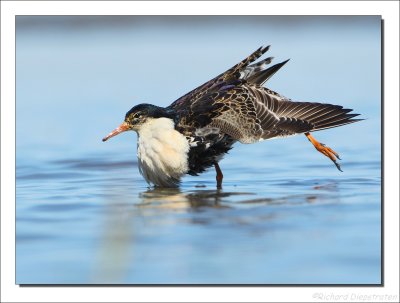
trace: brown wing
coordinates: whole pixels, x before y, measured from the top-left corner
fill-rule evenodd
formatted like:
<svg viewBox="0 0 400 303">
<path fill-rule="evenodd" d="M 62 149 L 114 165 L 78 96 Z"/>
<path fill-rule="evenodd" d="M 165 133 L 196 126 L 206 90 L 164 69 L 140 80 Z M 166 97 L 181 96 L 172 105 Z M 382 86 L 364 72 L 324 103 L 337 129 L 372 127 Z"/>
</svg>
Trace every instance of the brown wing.
<svg viewBox="0 0 400 303">
<path fill-rule="evenodd" d="M 227 123 L 236 129 L 240 130 L 240 136 L 233 137 L 243 143 L 252 143 L 261 140 L 294 135 L 296 134 L 336 127 L 360 121 L 362 119 L 352 119 L 359 114 L 349 114 L 353 109 L 345 109 L 341 106 L 322 103 L 300 102 L 291 101 L 268 89 L 259 86 L 249 85 L 243 85 L 240 90 L 241 92 L 240 97 L 230 101 L 230 103 L 239 103 L 240 105 L 231 106 L 230 110 L 215 118 L 216 121 L 224 120 L 225 121 L 211 124 L 225 124 Z"/>
<path fill-rule="evenodd" d="M 243 143 L 252 143 L 260 140 L 329 128 L 360 121 L 352 118 L 358 114 L 347 114 L 352 111 L 336 105 L 305 102 L 294 102 L 273 91 L 260 86 L 280 69 L 288 60 L 267 68 L 265 67 L 272 61 L 271 57 L 252 64 L 268 50 L 269 46 L 260 48 L 245 59 L 230 69 L 173 102 L 168 108 L 176 113 L 179 118 L 178 126 L 184 133 L 189 134 L 195 132 L 207 133 L 217 131 L 226 134 Z"/>
<path fill-rule="evenodd" d="M 222 88 L 228 85 L 234 85 L 245 75 L 249 75 L 251 70 L 250 66 L 249 64 L 253 62 L 263 55 L 266 51 L 267 52 L 270 46 L 265 47 L 261 47 L 254 52 L 246 58 L 234 66 L 223 73 L 205 83 L 181 97 L 172 103 L 168 108 L 172 109 L 176 111 L 183 111 L 187 109 L 190 105 L 192 103 L 208 94 L 218 91 Z M 271 61 L 272 58 L 267 58 L 260 62 L 261 63 L 256 64 L 259 69 L 263 62 L 263 66 Z"/>
<path fill-rule="evenodd" d="M 227 134 L 234 139 L 244 143 L 252 143 L 258 141 L 264 135 L 264 130 L 271 129 L 279 122 L 279 118 L 266 105 L 262 104 L 249 88 L 247 84 L 243 84 L 232 87 L 227 87 L 216 92 L 209 93 L 200 98 L 195 100 L 188 105 L 184 114 L 179 121 L 178 126 L 185 134 L 206 134 L 217 131 L 219 133 Z"/>
<path fill-rule="evenodd" d="M 359 119 L 351 119 L 359 114 L 349 114 L 352 110 L 336 105 L 320 103 L 298 102 L 291 101 L 268 89 L 255 85 L 245 83 L 238 86 L 206 95 L 190 104 L 187 114 L 181 119 L 180 124 L 183 128 L 188 127 L 188 131 L 192 132 L 199 131 L 206 133 L 210 130 L 226 134 L 243 143 L 251 143 L 276 137 L 280 137 L 335 127 L 359 121 Z"/>
<path fill-rule="evenodd" d="M 259 119 L 263 129 L 263 133 L 260 139 L 268 139 L 281 136 L 288 136 L 300 133 L 315 131 L 336 127 L 356 122 L 363 119 L 352 119 L 359 114 L 349 114 L 353 109 L 346 109 L 341 106 L 324 103 L 302 102 L 292 101 L 275 94 L 269 90 L 265 88 L 257 86 L 249 86 L 248 88 L 253 94 Z M 272 125 L 268 120 L 264 119 L 262 115 L 263 111 L 268 111 L 273 113 L 279 120 L 276 124 Z"/>
</svg>

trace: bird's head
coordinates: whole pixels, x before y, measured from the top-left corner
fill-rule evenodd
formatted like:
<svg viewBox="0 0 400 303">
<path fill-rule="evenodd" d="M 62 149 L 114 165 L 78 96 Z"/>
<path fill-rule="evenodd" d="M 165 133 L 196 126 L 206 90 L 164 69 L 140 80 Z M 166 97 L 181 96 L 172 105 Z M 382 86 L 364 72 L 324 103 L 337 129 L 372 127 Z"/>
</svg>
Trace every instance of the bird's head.
<svg viewBox="0 0 400 303">
<path fill-rule="evenodd" d="M 126 131 L 131 130 L 138 132 L 143 125 L 147 122 L 153 119 L 165 117 L 173 119 L 173 115 L 164 108 L 149 104 L 140 104 L 135 106 L 126 113 L 124 121 L 122 124 L 102 139 L 103 142 L 114 136 Z"/>
</svg>

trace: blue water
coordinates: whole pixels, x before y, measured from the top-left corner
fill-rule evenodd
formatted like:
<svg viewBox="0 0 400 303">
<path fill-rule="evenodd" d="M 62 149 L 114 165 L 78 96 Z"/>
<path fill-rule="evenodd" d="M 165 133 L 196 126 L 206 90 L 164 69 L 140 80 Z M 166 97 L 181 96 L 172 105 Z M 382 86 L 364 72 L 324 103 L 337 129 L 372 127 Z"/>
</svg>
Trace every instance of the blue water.
<svg viewBox="0 0 400 303">
<path fill-rule="evenodd" d="M 16 284 L 247 284 L 379 284 L 381 280 L 381 149 L 380 17 L 76 17 L 39 17 L 17 16 L 17 27 L 16 222 Z M 253 145 L 236 145 L 220 164 L 225 176 L 223 190 L 215 190 L 215 172 L 211 170 L 197 177 L 185 177 L 179 189 L 150 189 L 138 172 L 136 156 L 136 134 L 125 133 L 105 143 L 100 140 L 123 121 L 125 113 L 135 104 L 145 102 L 165 106 L 188 91 L 230 67 L 260 46 L 271 43 L 270 53 L 277 62 L 292 59 L 269 83 L 269 87 L 295 100 L 333 103 L 352 108 L 366 120 L 355 124 L 315 133 L 315 137 L 339 152 L 344 173 L 339 172 L 329 160 L 317 152 L 304 136 L 273 140 Z"/>
</svg>

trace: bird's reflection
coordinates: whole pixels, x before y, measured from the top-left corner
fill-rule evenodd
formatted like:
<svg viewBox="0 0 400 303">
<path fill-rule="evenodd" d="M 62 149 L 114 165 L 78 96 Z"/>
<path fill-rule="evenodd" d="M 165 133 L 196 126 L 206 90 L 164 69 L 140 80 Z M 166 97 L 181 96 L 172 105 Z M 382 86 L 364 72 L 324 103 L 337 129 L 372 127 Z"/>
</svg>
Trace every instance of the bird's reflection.
<svg viewBox="0 0 400 303">
<path fill-rule="evenodd" d="M 277 228 L 276 222 L 283 216 L 287 215 L 286 211 L 290 206 L 339 203 L 338 187 L 334 184 L 328 182 L 308 187 L 308 192 L 303 194 L 285 194 L 272 196 L 258 195 L 257 193 L 208 189 L 193 187 L 188 190 L 176 188 L 152 188 L 141 192 L 134 198 L 126 192 L 120 191 L 118 198 L 110 196 L 109 209 L 106 213 L 101 240 L 93 274 L 92 283 L 120 283 L 126 280 L 129 275 L 140 267 L 142 245 L 157 245 L 153 241 L 159 241 L 163 230 L 161 227 L 205 224 L 211 226 L 217 222 L 232 228 L 237 228 L 241 232 L 247 232 L 249 236 L 261 236 L 271 228 Z M 230 209 L 235 211 L 220 212 L 219 209 Z M 178 212 L 187 214 L 183 216 L 174 215 Z M 212 211 L 202 211 L 206 209 Z"/>
<path fill-rule="evenodd" d="M 319 184 L 312 187 L 312 192 L 305 194 L 288 194 L 275 197 L 269 197 L 253 198 L 256 193 L 246 192 L 231 192 L 220 189 L 211 190 L 199 189 L 188 191 L 183 191 L 178 188 L 152 188 L 139 194 L 140 203 L 135 205 L 141 208 L 154 208 L 177 209 L 185 209 L 190 208 L 194 209 L 203 207 L 222 208 L 231 208 L 236 205 L 247 204 L 252 204 L 256 205 L 265 204 L 273 205 L 284 204 L 290 205 L 297 204 L 324 203 L 337 201 L 336 195 L 331 195 L 338 191 L 336 183 L 328 183 L 324 184 Z M 234 200 L 231 197 L 236 196 Z"/>
<path fill-rule="evenodd" d="M 226 205 L 221 205 L 224 199 L 234 195 L 252 195 L 252 193 L 239 192 L 225 192 L 221 189 L 209 190 L 196 190 L 188 192 L 184 192 L 177 188 L 152 188 L 138 195 L 141 201 L 137 206 L 144 208 L 168 208 L 173 209 L 192 208 L 209 207 L 218 208 L 229 207 Z"/>
</svg>

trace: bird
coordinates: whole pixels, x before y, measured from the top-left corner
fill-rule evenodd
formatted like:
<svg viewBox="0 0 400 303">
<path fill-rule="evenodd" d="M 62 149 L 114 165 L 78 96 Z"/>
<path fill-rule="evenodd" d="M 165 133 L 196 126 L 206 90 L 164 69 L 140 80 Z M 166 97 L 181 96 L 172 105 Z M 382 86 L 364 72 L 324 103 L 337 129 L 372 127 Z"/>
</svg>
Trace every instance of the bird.
<svg viewBox="0 0 400 303">
<path fill-rule="evenodd" d="M 139 171 L 150 186 L 159 187 L 178 187 L 183 176 L 187 174 L 195 176 L 214 166 L 216 173 L 216 185 L 218 189 L 222 188 L 223 175 L 219 163 L 236 142 L 250 144 L 274 138 L 281 138 L 303 133 L 316 149 L 331 160 L 339 171 L 343 171 L 337 160 L 341 160 L 338 153 L 324 144 L 319 142 L 312 136 L 311 132 L 337 127 L 363 120 L 354 118 L 360 114 L 352 113 L 353 109 L 347 109 L 342 106 L 324 103 L 294 101 L 264 86 L 267 81 L 291 59 L 270 66 L 273 57 L 261 58 L 269 49 L 270 45 L 259 48 L 234 66 L 179 98 L 167 107 L 162 107 L 145 103 L 136 105 L 128 111 L 122 124 L 102 139 L 103 142 L 123 132 L 131 130 L 137 132 L 137 154 Z"/>
</svg>

